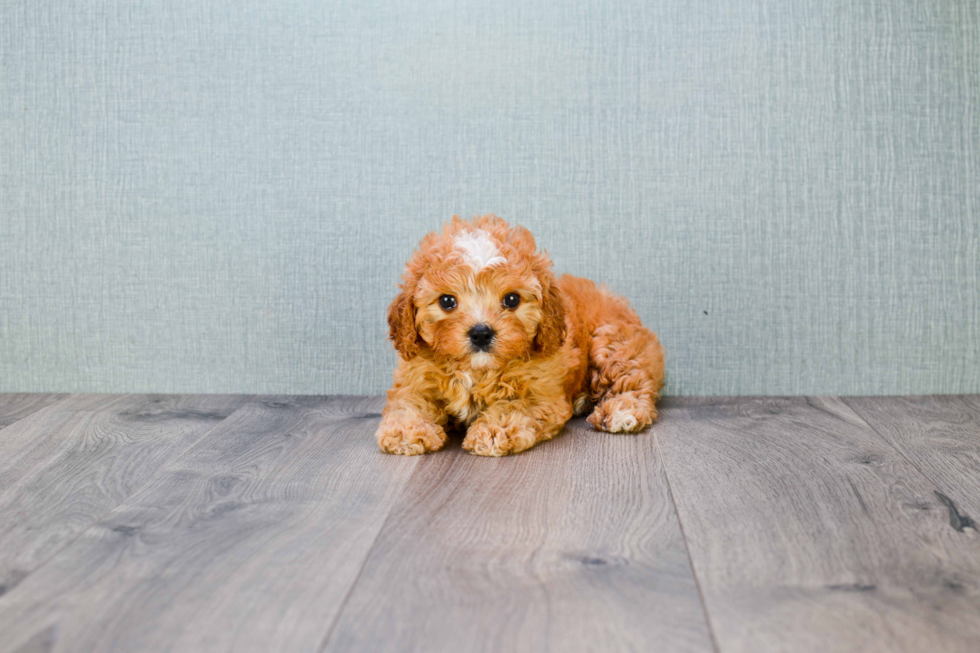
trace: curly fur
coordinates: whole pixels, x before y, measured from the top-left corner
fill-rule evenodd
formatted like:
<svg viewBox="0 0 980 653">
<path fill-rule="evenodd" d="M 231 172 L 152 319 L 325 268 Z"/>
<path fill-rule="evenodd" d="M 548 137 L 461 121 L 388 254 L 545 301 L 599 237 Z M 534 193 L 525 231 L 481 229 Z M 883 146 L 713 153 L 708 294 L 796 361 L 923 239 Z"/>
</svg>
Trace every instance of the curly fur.
<svg viewBox="0 0 980 653">
<path fill-rule="evenodd" d="M 446 427 L 466 428 L 463 447 L 475 454 L 495 456 L 517 453 L 556 436 L 571 417 L 592 411 L 588 421 L 594 428 L 615 433 L 637 433 L 657 419 L 656 406 L 664 380 L 663 351 L 655 333 L 644 328 L 627 301 L 588 280 L 567 275 L 555 278 L 548 254 L 537 249 L 533 236 L 525 229 L 490 215 L 467 221 L 454 217 L 441 233 L 427 234 L 409 260 L 396 298 L 388 310 L 389 333 L 400 357 L 376 437 L 383 452 L 411 455 L 440 449 L 446 442 Z M 479 322 L 491 326 L 496 334 L 489 352 L 473 352 L 466 331 Z M 516 310 L 503 307 L 501 299 L 514 291 L 522 298 Z M 437 301 L 445 293 L 457 298 L 458 306 L 446 312 Z"/>
</svg>

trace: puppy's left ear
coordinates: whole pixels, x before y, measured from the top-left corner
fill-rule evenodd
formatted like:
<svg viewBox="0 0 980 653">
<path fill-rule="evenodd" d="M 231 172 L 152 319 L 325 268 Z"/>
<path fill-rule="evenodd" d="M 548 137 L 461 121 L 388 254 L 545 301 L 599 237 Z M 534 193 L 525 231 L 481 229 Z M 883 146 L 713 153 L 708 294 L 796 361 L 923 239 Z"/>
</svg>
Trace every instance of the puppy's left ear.
<svg viewBox="0 0 980 653">
<path fill-rule="evenodd" d="M 534 346 L 537 351 L 546 356 L 556 353 L 561 347 L 564 341 L 566 332 L 565 325 L 565 311 L 562 298 L 552 273 L 549 271 L 545 274 L 540 274 L 538 279 L 542 282 L 543 296 L 541 307 L 543 315 L 534 340 Z"/>
</svg>

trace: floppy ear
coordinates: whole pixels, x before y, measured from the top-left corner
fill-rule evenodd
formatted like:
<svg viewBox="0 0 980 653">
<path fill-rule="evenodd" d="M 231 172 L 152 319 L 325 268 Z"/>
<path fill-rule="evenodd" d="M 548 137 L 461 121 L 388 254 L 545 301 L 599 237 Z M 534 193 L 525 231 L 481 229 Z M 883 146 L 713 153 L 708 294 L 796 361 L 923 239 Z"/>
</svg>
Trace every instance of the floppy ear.
<svg viewBox="0 0 980 653">
<path fill-rule="evenodd" d="M 411 284 L 403 284 L 402 291 L 391 303 L 388 310 L 389 335 L 401 357 L 407 361 L 419 353 L 422 342 L 415 325 L 416 310 L 412 296 Z"/>
<path fill-rule="evenodd" d="M 545 356 L 552 355 L 560 349 L 565 339 L 565 313 L 563 301 L 560 292 L 555 283 L 555 279 L 551 272 L 538 276 L 543 285 L 542 314 L 542 319 L 538 326 L 538 330 L 534 340 L 534 348 Z"/>
</svg>

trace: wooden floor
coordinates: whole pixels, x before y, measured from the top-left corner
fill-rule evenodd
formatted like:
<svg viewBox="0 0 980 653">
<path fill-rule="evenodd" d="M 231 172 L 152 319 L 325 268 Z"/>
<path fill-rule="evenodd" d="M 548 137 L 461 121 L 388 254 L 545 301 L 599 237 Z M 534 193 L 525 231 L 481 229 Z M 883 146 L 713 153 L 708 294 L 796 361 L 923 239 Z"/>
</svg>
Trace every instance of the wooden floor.
<svg viewBox="0 0 980 653">
<path fill-rule="evenodd" d="M 980 396 L 884 398 L 713 398 L 664 400 L 661 421 L 637 437 L 593 432 L 581 419 L 571 423 L 561 437 L 519 456 L 492 460 L 469 455 L 455 442 L 442 452 L 412 459 L 380 454 L 372 438 L 382 405 L 379 398 L 194 396 L 0 395 L 0 652 L 12 651 L 678 651 L 980 651 Z"/>
</svg>

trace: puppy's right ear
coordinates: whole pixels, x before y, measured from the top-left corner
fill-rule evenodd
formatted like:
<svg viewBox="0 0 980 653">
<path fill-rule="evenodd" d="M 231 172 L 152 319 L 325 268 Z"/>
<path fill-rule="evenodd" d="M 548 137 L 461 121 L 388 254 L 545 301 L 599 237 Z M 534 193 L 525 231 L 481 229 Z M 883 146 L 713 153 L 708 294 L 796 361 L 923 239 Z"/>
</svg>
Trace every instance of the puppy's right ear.
<svg viewBox="0 0 980 653">
<path fill-rule="evenodd" d="M 402 287 L 402 292 L 393 300 L 388 310 L 389 335 L 401 357 L 407 361 L 419 353 L 422 342 L 415 325 L 416 310 L 410 289 L 407 284 Z"/>
</svg>

